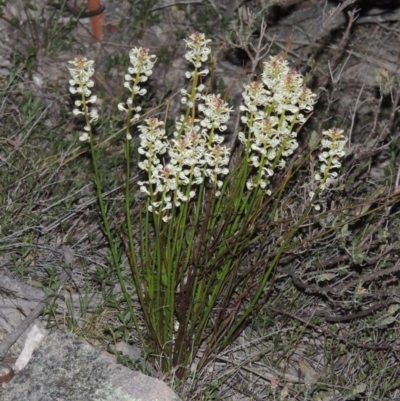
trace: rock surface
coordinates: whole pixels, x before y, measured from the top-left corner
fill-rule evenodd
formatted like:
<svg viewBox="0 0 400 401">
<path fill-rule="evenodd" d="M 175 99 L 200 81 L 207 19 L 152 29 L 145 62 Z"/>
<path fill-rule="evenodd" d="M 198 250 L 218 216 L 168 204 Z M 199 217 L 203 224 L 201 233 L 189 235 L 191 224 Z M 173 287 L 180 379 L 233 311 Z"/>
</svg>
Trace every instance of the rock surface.
<svg viewBox="0 0 400 401">
<path fill-rule="evenodd" d="M 111 359 L 80 339 L 74 334 L 55 331 L 48 335 L 25 368 L 17 374 L 1 393 L 1 401 L 8 401 L 22 400 L 27 401 L 143 401 L 179 401 L 179 399 L 167 385 L 159 380 L 128 369 L 115 363 Z"/>
</svg>

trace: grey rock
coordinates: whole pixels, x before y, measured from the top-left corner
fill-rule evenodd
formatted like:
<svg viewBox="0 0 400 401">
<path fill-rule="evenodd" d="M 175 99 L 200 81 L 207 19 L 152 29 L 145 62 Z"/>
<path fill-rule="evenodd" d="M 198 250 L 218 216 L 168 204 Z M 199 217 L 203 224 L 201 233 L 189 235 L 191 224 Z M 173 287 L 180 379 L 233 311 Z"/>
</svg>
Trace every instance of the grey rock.
<svg viewBox="0 0 400 401">
<path fill-rule="evenodd" d="M 1 401 L 115 401 L 179 401 L 179 399 L 171 389 L 164 383 L 157 379 L 149 377 L 139 372 L 133 371 L 115 363 L 109 357 L 80 339 L 76 335 L 59 331 L 54 331 L 48 335 L 25 368 L 17 374 L 1 393 Z"/>
</svg>

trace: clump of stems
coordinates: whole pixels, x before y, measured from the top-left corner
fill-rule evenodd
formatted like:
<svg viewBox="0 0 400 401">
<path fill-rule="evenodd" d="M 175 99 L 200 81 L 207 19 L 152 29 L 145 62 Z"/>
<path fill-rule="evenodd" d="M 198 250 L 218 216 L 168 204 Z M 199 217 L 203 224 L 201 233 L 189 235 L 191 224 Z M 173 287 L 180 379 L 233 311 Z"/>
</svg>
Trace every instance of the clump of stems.
<svg viewBox="0 0 400 401">
<path fill-rule="evenodd" d="M 228 167 L 231 156 L 221 133 L 225 131 L 232 109 L 220 95 L 206 93 L 202 80 L 209 72 L 205 65 L 210 53 L 209 41 L 202 33 L 194 33 L 185 41 L 188 48 L 185 58 L 193 67 L 185 74 L 190 82 L 190 89 L 181 89 L 181 102 L 185 110 L 177 119 L 170 140 L 162 121 L 154 116 L 141 121 L 141 108 L 135 105 L 136 97 L 145 95 L 146 90 L 140 86 L 151 75 L 155 59 L 146 48 L 133 48 L 130 53 L 131 66 L 125 76 L 125 86 L 130 96 L 117 108 L 126 114 L 125 154 L 126 162 L 125 207 L 127 247 L 131 270 L 147 331 L 142 333 L 133 313 L 131 299 L 123 280 L 115 243 L 102 197 L 96 150 L 93 144 L 92 126 L 98 115 L 91 107 L 96 101 L 90 92 L 93 62 L 80 57 L 73 61 L 71 92 L 80 96 L 74 115 L 84 114 L 85 126 L 79 140 L 89 142 L 104 231 L 108 239 L 119 280 L 138 333 L 154 354 L 162 357 L 163 369 L 167 372 L 176 367 L 181 378 L 193 362 L 201 369 L 214 353 L 223 349 L 242 332 L 249 320 L 266 300 L 268 283 L 273 272 L 297 231 L 312 210 L 316 199 L 336 179 L 345 141 L 341 130 L 333 129 L 323 132 L 320 172 L 315 177 L 316 188 L 299 219 L 286 227 L 286 234 L 275 242 L 275 252 L 270 256 L 264 255 L 262 237 L 256 227 L 269 227 L 262 234 L 267 237 L 273 234 L 272 220 L 277 219 L 278 205 L 291 175 L 286 162 L 298 147 L 297 134 L 313 108 L 316 96 L 304 85 L 303 77 L 291 68 L 282 56 L 274 56 L 264 63 L 261 78 L 244 86 L 242 112 L 242 129 L 238 135 L 241 145 L 236 158 L 238 163 L 230 171 Z M 140 144 L 138 150 L 141 158 L 138 164 L 143 176 L 137 187 L 146 195 L 146 204 L 137 220 L 132 221 L 131 204 L 132 195 L 129 183 L 131 172 L 131 144 L 133 128 L 139 131 Z M 278 188 L 274 187 L 273 175 L 286 169 L 288 179 Z M 140 224 L 139 230 L 133 230 L 134 224 Z"/>
</svg>

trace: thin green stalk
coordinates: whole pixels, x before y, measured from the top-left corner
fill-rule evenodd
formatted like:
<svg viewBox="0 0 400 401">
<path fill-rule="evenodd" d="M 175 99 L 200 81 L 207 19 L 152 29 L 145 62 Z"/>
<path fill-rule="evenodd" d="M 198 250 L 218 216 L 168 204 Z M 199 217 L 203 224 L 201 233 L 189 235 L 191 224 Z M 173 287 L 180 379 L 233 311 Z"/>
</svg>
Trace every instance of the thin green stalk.
<svg viewBox="0 0 400 401">
<path fill-rule="evenodd" d="M 277 265 L 283 252 L 287 250 L 287 246 L 297 231 L 300 226 L 304 221 L 313 207 L 313 204 L 318 195 L 319 191 L 316 191 L 306 209 L 303 213 L 299 220 L 292 228 L 286 236 L 278 251 L 262 278 L 260 284 L 256 293 L 252 299 L 249 305 L 222 341 L 221 346 L 223 348 L 228 344 L 231 338 L 242 324 L 253 311 L 273 270 Z"/>
<path fill-rule="evenodd" d="M 88 140 L 92 157 L 92 164 L 96 189 L 97 198 L 99 205 L 103 223 L 103 230 L 108 240 L 112 256 L 113 263 L 117 273 L 118 279 L 136 329 L 141 340 L 144 343 L 140 328 L 133 309 L 131 298 L 126 289 L 119 262 L 117 247 L 112 236 L 109 223 L 107 217 L 106 209 L 102 195 L 102 188 L 101 181 L 98 169 L 98 155 L 93 142 L 92 121 L 97 119 L 97 112 L 94 113 L 89 111 L 89 103 L 94 102 L 92 98 L 86 99 L 91 93 L 89 88 L 94 84 L 89 78 L 95 72 L 91 67 L 94 61 L 89 61 L 83 57 L 77 57 L 72 63 L 75 68 L 70 68 L 71 76 L 73 77 L 71 86 L 73 90 L 70 87 L 71 92 L 80 94 L 80 104 L 74 103 L 80 106 L 82 111 L 77 110 L 78 114 L 83 114 L 85 119 L 85 134 L 79 139 Z M 79 85 L 79 90 L 73 89 L 75 85 Z"/>
<path fill-rule="evenodd" d="M 141 333 L 140 327 L 134 312 L 130 294 L 127 292 L 124 279 L 121 270 L 117 251 L 115 242 L 114 242 L 107 217 L 106 209 L 104 203 L 102 195 L 101 186 L 101 182 L 98 171 L 97 162 L 97 153 L 94 146 L 93 141 L 91 137 L 89 142 L 92 156 L 92 164 L 94 172 L 95 181 L 97 198 L 98 200 L 102 218 L 104 231 L 107 237 L 109 244 L 115 269 L 116 269 L 117 274 L 119 282 L 130 312 L 133 321 L 139 337 L 142 343 L 144 344 L 144 339 Z"/>
</svg>

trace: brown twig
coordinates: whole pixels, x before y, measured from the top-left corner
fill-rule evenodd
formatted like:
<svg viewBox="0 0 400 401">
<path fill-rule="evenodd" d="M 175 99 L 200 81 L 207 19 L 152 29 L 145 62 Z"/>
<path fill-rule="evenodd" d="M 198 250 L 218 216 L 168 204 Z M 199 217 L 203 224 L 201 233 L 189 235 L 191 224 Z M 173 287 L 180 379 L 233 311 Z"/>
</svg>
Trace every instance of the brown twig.
<svg viewBox="0 0 400 401">
<path fill-rule="evenodd" d="M 310 323 L 310 318 L 306 319 L 300 317 L 284 310 L 279 309 L 275 308 L 270 308 L 270 310 L 276 313 L 287 316 L 291 318 L 295 319 L 319 332 L 321 332 L 326 335 L 334 338 L 346 344 L 350 344 L 356 347 L 361 348 L 372 350 L 384 350 L 393 349 L 395 345 L 387 344 L 370 344 L 360 343 L 352 341 L 345 337 L 343 337 L 333 332 L 328 329 L 324 328 L 319 325 L 317 325 Z"/>
<path fill-rule="evenodd" d="M 341 285 L 330 285 L 322 287 L 316 284 L 307 284 L 303 282 L 296 276 L 295 272 L 284 268 L 279 268 L 279 272 L 286 274 L 291 277 L 294 284 L 303 290 L 307 293 L 341 295 L 350 288 L 359 286 L 367 282 L 372 281 L 385 275 L 396 273 L 400 271 L 400 261 L 398 261 L 394 267 L 387 269 L 379 270 L 369 274 L 360 277 L 345 284 Z"/>
<path fill-rule="evenodd" d="M 356 15 L 356 11 L 352 11 L 348 13 L 349 19 L 345 33 L 344 33 L 335 53 L 330 63 L 330 71 L 336 70 L 338 60 L 339 60 L 345 48 L 347 42 L 350 36 L 351 29 L 355 21 Z M 335 81 L 330 73 L 331 77 L 327 76 L 320 86 L 324 88 L 328 86 L 329 78 L 333 81 Z M 335 12 L 333 15 L 337 14 Z M 338 81 L 339 78 L 335 80 Z M 352 0 L 350 4 L 353 2 Z M 346 2 L 342 3 L 345 4 Z"/>
</svg>

